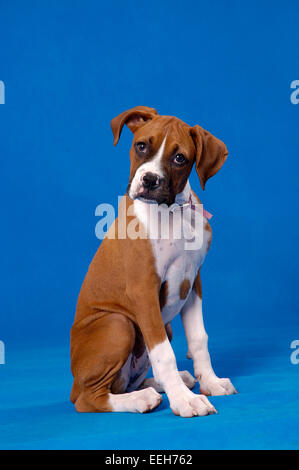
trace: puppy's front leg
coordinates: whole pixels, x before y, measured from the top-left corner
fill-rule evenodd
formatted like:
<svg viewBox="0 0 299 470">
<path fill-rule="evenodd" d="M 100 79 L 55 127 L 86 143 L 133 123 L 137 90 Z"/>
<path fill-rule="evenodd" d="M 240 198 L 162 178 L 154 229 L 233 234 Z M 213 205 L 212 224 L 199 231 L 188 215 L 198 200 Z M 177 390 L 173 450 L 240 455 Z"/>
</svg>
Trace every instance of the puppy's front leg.
<svg viewBox="0 0 299 470">
<path fill-rule="evenodd" d="M 191 392 L 184 383 L 178 371 L 175 356 L 166 333 L 161 313 L 159 300 L 160 280 L 153 267 L 155 262 L 147 240 L 137 239 L 134 244 L 124 240 L 124 246 L 123 255 L 127 272 L 126 281 L 126 294 L 130 302 L 135 321 L 138 325 L 142 333 L 153 369 L 155 379 L 165 391 L 169 399 L 171 409 L 177 415 L 188 417 L 211 414 L 217 411 L 204 395 L 197 395 Z"/>
<path fill-rule="evenodd" d="M 206 395 L 227 395 L 237 393 L 229 378 L 220 378 L 216 376 L 212 367 L 208 347 L 208 337 L 204 327 L 202 311 L 202 304 L 200 278 L 199 272 L 195 282 L 195 286 L 190 294 L 188 299 L 181 312 L 181 315 L 188 343 L 188 355 L 192 357 L 194 366 L 194 373 L 200 384 L 200 392 Z"/>
<path fill-rule="evenodd" d="M 164 341 L 156 345 L 149 351 L 149 355 L 152 366 L 155 379 L 162 387 L 165 391 L 169 399 L 171 409 L 173 410 L 174 414 L 184 417 L 201 416 L 217 412 L 204 395 L 197 395 L 191 392 L 184 383 L 178 371 L 175 356 L 173 350 L 167 337 L 166 337 Z"/>
<path fill-rule="evenodd" d="M 191 392 L 184 383 L 178 371 L 175 356 L 166 333 L 160 310 L 158 292 L 156 289 L 151 289 L 151 284 L 147 283 L 148 287 L 147 295 L 149 295 L 150 302 L 144 302 L 144 295 L 140 294 L 141 290 L 138 287 L 128 292 L 130 297 L 133 301 L 136 320 L 142 332 L 152 366 L 155 379 L 166 393 L 169 399 L 170 406 L 174 413 L 183 417 L 202 416 L 217 412 L 213 406 L 204 395 L 197 395 Z"/>
</svg>

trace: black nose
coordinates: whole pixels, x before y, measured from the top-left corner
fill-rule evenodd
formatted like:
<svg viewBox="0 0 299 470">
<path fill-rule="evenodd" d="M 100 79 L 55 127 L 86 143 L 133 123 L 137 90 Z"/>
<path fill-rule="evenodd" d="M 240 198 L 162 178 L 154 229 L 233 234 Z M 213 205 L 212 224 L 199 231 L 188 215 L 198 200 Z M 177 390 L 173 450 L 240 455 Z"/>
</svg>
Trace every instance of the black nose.
<svg viewBox="0 0 299 470">
<path fill-rule="evenodd" d="M 145 188 L 148 189 L 154 189 L 158 187 L 160 183 L 160 180 L 158 175 L 148 172 L 146 173 L 145 173 L 142 179 L 142 183 Z"/>
</svg>

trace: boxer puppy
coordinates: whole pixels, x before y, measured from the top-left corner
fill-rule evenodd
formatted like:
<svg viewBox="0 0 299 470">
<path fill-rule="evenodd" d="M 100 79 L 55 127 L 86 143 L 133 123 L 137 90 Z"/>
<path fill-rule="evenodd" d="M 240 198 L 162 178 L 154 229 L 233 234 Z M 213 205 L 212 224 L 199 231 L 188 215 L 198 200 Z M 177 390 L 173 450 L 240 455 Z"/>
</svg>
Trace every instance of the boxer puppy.
<svg viewBox="0 0 299 470">
<path fill-rule="evenodd" d="M 79 296 L 74 324 L 71 333 L 71 365 L 74 378 L 71 399 L 78 412 L 147 412 L 158 406 L 162 400 L 160 392 L 167 393 L 173 414 L 187 417 L 208 415 L 217 412 L 205 395 L 227 395 L 237 392 L 229 379 L 217 377 L 213 370 L 207 345 L 208 340 L 203 321 L 200 270 L 211 242 L 211 229 L 196 195 L 191 189 L 188 178 L 194 165 L 203 190 L 207 180 L 221 168 L 228 154 L 225 144 L 198 125 L 191 127 L 176 117 L 159 115 L 155 109 L 139 106 L 122 113 L 111 121 L 111 126 L 116 146 L 124 124 L 128 126 L 134 136 L 130 156 L 131 164 L 128 190 L 120 205 L 126 208 L 125 226 L 126 234 L 120 233 L 118 218 L 109 230 L 90 265 Z M 193 358 L 194 374 L 200 385 L 200 395 L 191 392 L 196 380 L 187 371 L 179 372 L 170 342 L 172 333 L 170 323 L 180 312 L 188 343 L 188 357 Z M 151 365 L 155 378 L 145 379 Z M 181 237 L 173 236 L 180 224 Z"/>
</svg>

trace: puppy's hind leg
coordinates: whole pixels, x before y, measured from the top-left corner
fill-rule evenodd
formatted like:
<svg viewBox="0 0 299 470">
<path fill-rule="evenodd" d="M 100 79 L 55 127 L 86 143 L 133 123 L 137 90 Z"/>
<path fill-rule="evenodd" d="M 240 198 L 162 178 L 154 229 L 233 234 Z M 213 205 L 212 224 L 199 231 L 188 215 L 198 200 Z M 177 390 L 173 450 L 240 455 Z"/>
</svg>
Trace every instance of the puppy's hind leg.
<svg viewBox="0 0 299 470">
<path fill-rule="evenodd" d="M 144 389 L 122 394 L 109 394 L 109 403 L 113 411 L 124 412 L 135 412 L 144 413 L 150 411 L 155 408 L 161 403 L 162 399 L 161 395 L 152 387 L 149 387 Z"/>
<path fill-rule="evenodd" d="M 145 389 L 149 387 L 151 387 L 159 393 L 164 393 L 164 391 L 163 387 L 158 384 L 155 380 L 154 378 L 146 378 L 142 384 L 139 389 Z M 179 373 L 183 381 L 187 387 L 191 390 L 193 389 L 196 383 L 196 379 L 186 370 L 184 371 L 179 371 Z"/>
<path fill-rule="evenodd" d="M 74 325 L 71 332 L 71 363 L 74 382 L 70 399 L 74 402 L 77 412 L 100 412 L 113 411 L 113 407 L 110 402 L 109 398 L 111 387 L 119 372 L 127 360 L 133 348 L 135 341 L 135 331 L 133 323 L 126 317 L 120 314 L 103 312 L 97 312 L 95 316 L 82 321 Z"/>
<path fill-rule="evenodd" d="M 74 377 L 74 382 L 70 399 L 75 403 L 75 407 L 78 412 L 138 412 L 143 413 L 151 410 L 160 404 L 162 397 L 152 388 L 120 394 L 111 393 L 111 387 L 114 391 L 116 380 L 120 391 L 122 387 L 120 370 L 126 362 L 135 344 L 135 329 L 132 322 L 122 315 L 118 314 L 107 313 L 84 327 L 79 329 L 75 327 L 72 331 L 72 369 Z"/>
</svg>

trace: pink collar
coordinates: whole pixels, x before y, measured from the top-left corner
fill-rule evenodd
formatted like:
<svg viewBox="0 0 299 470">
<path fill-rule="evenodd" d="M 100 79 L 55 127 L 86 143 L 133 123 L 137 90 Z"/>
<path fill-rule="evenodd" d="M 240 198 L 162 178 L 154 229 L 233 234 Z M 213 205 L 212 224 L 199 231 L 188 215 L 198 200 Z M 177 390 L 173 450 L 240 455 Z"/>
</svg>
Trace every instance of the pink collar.
<svg viewBox="0 0 299 470">
<path fill-rule="evenodd" d="M 200 206 L 203 207 L 202 204 L 198 203 L 194 204 L 192 202 L 191 193 L 187 202 L 186 202 L 181 205 L 175 205 L 175 206 L 172 210 L 176 211 L 179 210 L 183 211 L 185 207 L 186 208 L 189 207 L 193 210 L 197 210 L 200 209 Z M 202 207 L 202 214 L 206 219 L 210 220 L 213 216 L 213 215 L 204 209 Z"/>
<path fill-rule="evenodd" d="M 192 201 L 191 194 L 190 194 L 188 202 L 185 204 L 183 205 L 191 205 L 191 209 L 195 211 L 200 204 L 192 204 Z M 203 216 L 209 220 L 213 217 L 213 215 L 204 209 L 203 210 Z"/>
</svg>

